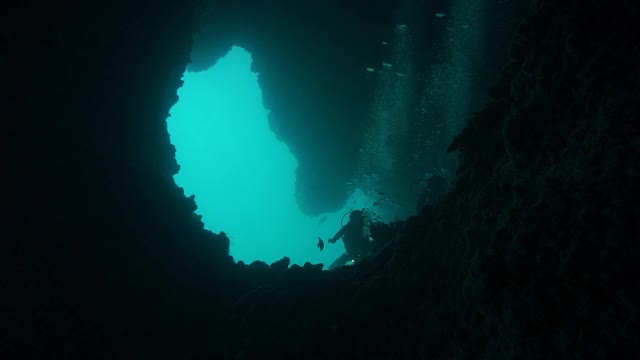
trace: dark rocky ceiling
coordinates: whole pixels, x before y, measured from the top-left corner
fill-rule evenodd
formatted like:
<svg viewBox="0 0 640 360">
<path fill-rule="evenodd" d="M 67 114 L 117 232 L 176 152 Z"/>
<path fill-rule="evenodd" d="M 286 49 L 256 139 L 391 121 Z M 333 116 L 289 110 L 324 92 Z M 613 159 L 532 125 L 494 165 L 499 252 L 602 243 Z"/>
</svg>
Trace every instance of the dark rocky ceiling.
<svg viewBox="0 0 640 360">
<path fill-rule="evenodd" d="M 354 2 L 332 1 L 312 5 L 297 1 L 283 1 L 275 4 L 253 1 L 239 2 L 224 8 L 213 8 L 204 19 L 195 39 L 189 70 L 199 70 L 208 68 L 233 45 L 244 47 L 252 53 L 254 70 L 258 72 L 265 106 L 272 111 L 270 124 L 277 136 L 286 142 L 299 161 L 297 188 L 301 209 L 311 214 L 337 210 L 343 206 L 348 190 L 345 184 L 353 178 L 360 146 L 370 110 L 376 78 L 364 70 L 368 67 L 379 67 L 385 50 L 380 41 L 392 35 L 393 25 L 391 17 L 392 3 L 386 0 L 370 2 L 358 1 Z"/>
<path fill-rule="evenodd" d="M 638 172 L 640 145 L 637 119 L 640 112 L 640 47 L 634 25 L 640 14 L 636 1 L 532 1 L 533 13 L 521 27 L 511 49 L 510 61 L 491 92 L 493 99 L 476 114 L 450 148 L 462 155 L 456 184 L 444 199 L 406 221 L 378 257 L 358 265 L 327 273 L 312 265 L 286 267 L 287 263 L 233 264 L 225 237 L 207 232 L 194 212 L 195 206 L 171 181 L 177 167 L 164 123 L 189 58 L 196 16 L 206 10 L 192 2 L 166 0 L 153 2 L 55 3 L 24 1 L 7 6 L 2 19 L 5 142 L 9 156 L 4 168 L 6 224 L 2 231 L 0 351 L 3 358 L 289 358 L 448 358 L 638 358 L 638 277 L 634 277 L 639 250 Z M 301 75 L 315 59 L 303 53 L 292 59 L 285 72 L 260 72 L 266 76 Z M 330 10 L 306 12 L 299 8 L 291 24 L 329 21 Z M 309 86 L 299 109 L 314 99 L 325 99 L 327 88 Z M 254 39 L 253 54 L 267 53 L 274 35 L 267 32 L 263 44 Z M 342 55 L 345 44 L 327 42 L 319 53 Z M 365 92 L 356 92 L 354 107 L 362 103 Z M 264 58 L 264 64 L 279 65 L 281 60 Z M 363 52 L 383 57 L 364 45 Z"/>
<path fill-rule="evenodd" d="M 252 52 L 254 71 L 258 72 L 265 105 L 271 111 L 270 122 L 272 130 L 287 143 L 299 161 L 297 188 L 300 208 L 311 215 L 341 209 L 352 188 L 347 185 L 356 174 L 364 142 L 363 137 L 372 118 L 378 76 L 364 70 L 368 68 L 380 69 L 382 62 L 393 63 L 392 45 L 385 46 L 381 42 L 393 43 L 395 27 L 405 23 L 411 31 L 412 94 L 409 100 L 415 109 L 424 91 L 421 87 L 436 67 L 447 62 L 447 43 L 464 41 L 458 37 L 449 39 L 444 21 L 434 16 L 437 12 L 450 13 L 450 1 L 409 1 L 403 6 L 389 0 L 369 1 L 326 1 L 315 5 L 291 0 L 272 5 L 259 1 L 242 1 L 223 6 L 215 6 L 202 17 L 195 37 L 188 69 L 198 71 L 209 68 L 234 45 L 241 46 Z M 468 70 L 472 90 L 468 100 L 470 110 L 478 110 L 487 102 L 486 89 L 495 82 L 508 57 L 508 46 L 516 25 L 522 17 L 523 7 L 510 4 L 498 6 L 498 2 L 488 0 L 485 11 L 489 23 L 482 37 L 485 48 L 481 52 L 468 54 L 476 64 Z M 425 166 L 409 173 L 406 177 L 414 180 L 427 170 Z M 452 88 L 459 85 L 456 78 L 443 79 L 443 87 Z M 405 202 L 413 202 L 417 194 L 395 195 Z M 435 151 L 444 153 L 447 147 L 443 145 Z M 451 141 L 448 137 L 443 144 Z"/>
</svg>

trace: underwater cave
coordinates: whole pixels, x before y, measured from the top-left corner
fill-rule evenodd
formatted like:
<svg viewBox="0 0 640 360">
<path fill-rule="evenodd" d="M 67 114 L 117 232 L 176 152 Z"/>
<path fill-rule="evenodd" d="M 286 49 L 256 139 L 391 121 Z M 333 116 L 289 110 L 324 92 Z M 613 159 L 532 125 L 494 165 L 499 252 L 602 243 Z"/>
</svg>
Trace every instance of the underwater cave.
<svg viewBox="0 0 640 360">
<path fill-rule="evenodd" d="M 186 71 L 182 78 L 184 84 L 178 91 L 179 101 L 172 107 L 167 123 L 172 143 L 176 148 L 176 159 L 181 169 L 174 177 L 177 185 L 185 189 L 187 196 L 194 196 L 205 228 L 216 233 L 224 232 L 230 240 L 230 253 L 236 261 L 247 263 L 260 260 L 270 264 L 287 256 L 293 264 L 302 265 L 306 262 L 330 264 L 343 253 L 339 246 L 328 247 L 319 252 L 316 245 L 318 237 L 329 238 L 345 223 L 345 216 L 355 209 L 370 208 L 380 219 L 383 214 L 378 205 L 372 207 L 381 196 L 371 196 L 371 188 L 356 188 L 340 209 L 311 217 L 302 212 L 296 202 L 295 181 L 296 159 L 283 142 L 276 138 L 268 125 L 268 111 L 264 109 L 256 74 L 251 72 L 251 58 L 247 50 L 233 46 L 215 65 L 205 71 L 195 72 Z"/>
<path fill-rule="evenodd" d="M 639 284 L 634 270 L 640 251 L 639 177 L 640 49 L 634 25 L 640 14 L 638 2 L 457 0 L 349 1 L 304 2 L 243 0 L 235 2 L 161 0 L 156 2 L 46 4 L 28 1 L 9 5 L 2 32 L 6 45 L 5 69 L 8 159 L 2 256 L 0 358 L 371 359 L 523 359 L 640 358 Z"/>
</svg>

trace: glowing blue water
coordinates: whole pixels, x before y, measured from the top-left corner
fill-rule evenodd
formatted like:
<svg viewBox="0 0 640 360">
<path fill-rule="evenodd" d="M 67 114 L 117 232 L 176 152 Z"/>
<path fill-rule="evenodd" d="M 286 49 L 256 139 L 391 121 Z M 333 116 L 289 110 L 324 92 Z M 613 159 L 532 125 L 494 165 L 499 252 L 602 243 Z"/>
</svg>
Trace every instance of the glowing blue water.
<svg viewBox="0 0 640 360">
<path fill-rule="evenodd" d="M 294 194 L 295 170 L 297 162 L 285 143 L 279 142 L 269 128 L 267 117 L 269 112 L 264 108 L 256 74 L 251 72 L 251 55 L 242 48 L 233 47 L 230 52 L 207 71 L 196 73 L 185 72 L 183 76 L 184 86 L 178 90 L 179 100 L 172 109 L 167 120 L 171 141 L 176 147 L 176 156 L 182 170 L 173 178 L 177 184 L 185 189 L 185 195 L 195 194 L 198 207 L 197 213 L 201 215 L 206 228 L 214 232 L 225 231 L 231 238 L 231 254 L 235 259 L 247 262 L 261 260 L 270 263 L 288 255 L 293 263 L 302 264 L 306 261 L 328 265 L 344 251 L 341 241 L 334 245 L 325 243 L 325 250 L 320 252 L 316 245 L 318 235 L 326 240 L 340 228 L 341 216 L 350 209 L 371 206 L 372 201 L 358 191 L 341 211 L 314 218 L 307 217 L 298 209 Z"/>
</svg>

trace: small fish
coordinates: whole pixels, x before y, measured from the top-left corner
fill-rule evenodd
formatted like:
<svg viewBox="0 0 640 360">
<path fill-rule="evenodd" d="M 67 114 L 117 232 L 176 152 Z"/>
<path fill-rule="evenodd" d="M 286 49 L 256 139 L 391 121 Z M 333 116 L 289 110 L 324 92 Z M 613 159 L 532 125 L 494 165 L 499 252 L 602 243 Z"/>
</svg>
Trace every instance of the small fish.
<svg viewBox="0 0 640 360">
<path fill-rule="evenodd" d="M 321 252 L 324 248 L 324 242 L 319 236 L 318 238 L 318 242 L 317 246 L 320 250 Z"/>
<path fill-rule="evenodd" d="M 375 207 L 376 206 L 380 206 L 380 202 L 376 201 L 377 202 L 374 202 L 372 206 Z"/>
<path fill-rule="evenodd" d="M 323 217 L 319 219 L 318 224 L 321 224 L 327 221 L 328 217 L 327 216 L 323 216 Z"/>
</svg>

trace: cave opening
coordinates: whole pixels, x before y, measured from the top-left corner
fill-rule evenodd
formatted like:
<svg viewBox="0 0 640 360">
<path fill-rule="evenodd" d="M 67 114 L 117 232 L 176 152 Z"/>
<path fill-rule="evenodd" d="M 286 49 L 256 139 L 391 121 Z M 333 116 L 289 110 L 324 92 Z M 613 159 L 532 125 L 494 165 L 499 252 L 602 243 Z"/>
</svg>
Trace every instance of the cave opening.
<svg viewBox="0 0 640 360">
<path fill-rule="evenodd" d="M 264 107 L 257 74 L 251 71 L 252 55 L 244 48 L 234 46 L 208 70 L 196 72 L 185 71 L 182 78 L 184 84 L 178 91 L 179 100 L 171 109 L 166 122 L 172 143 L 176 148 L 176 158 L 181 170 L 173 177 L 176 184 L 183 188 L 187 196 L 194 195 L 198 208 L 195 212 L 202 217 L 205 228 L 216 233 L 223 231 L 230 239 L 230 252 L 235 261 L 250 263 L 257 260 L 272 263 L 286 256 L 291 259 L 291 263 L 301 265 L 306 262 L 330 264 L 345 251 L 340 242 L 321 251 L 316 247 L 318 237 L 327 238 L 334 235 L 344 221 L 343 216 L 351 210 L 371 206 L 374 200 L 357 189 L 341 210 L 312 217 L 303 213 L 296 202 L 295 189 L 295 172 L 298 162 L 285 143 L 279 140 L 269 127 L 269 111 Z"/>
</svg>

